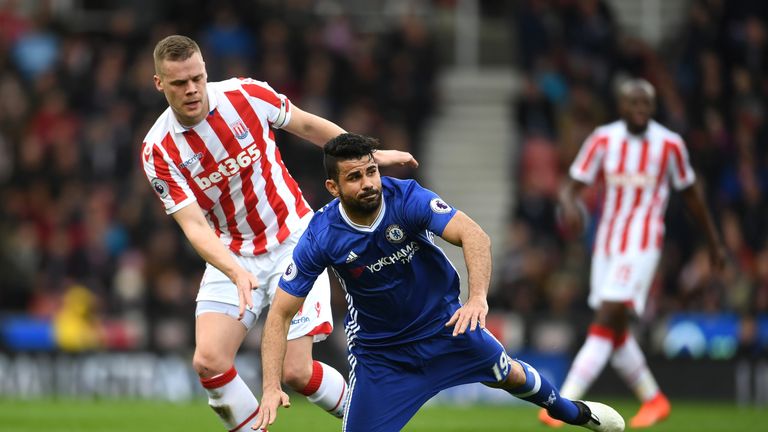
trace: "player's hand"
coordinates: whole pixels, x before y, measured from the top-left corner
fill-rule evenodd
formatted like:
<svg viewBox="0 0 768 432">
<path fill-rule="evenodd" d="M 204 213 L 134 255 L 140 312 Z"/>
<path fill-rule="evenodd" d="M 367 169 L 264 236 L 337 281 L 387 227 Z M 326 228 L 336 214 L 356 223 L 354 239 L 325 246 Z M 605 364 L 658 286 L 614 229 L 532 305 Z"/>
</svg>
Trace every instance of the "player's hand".
<svg viewBox="0 0 768 432">
<path fill-rule="evenodd" d="M 238 319 L 242 321 L 246 308 L 251 309 L 253 306 L 252 291 L 259 287 L 257 278 L 251 273 L 242 269 L 235 277 L 233 280 L 237 288 L 239 300 L 239 312 Z"/>
<path fill-rule="evenodd" d="M 387 166 L 405 166 L 413 168 L 418 168 L 418 162 L 410 153 L 396 150 L 379 150 L 374 153 L 374 158 L 377 164 L 384 167 Z"/>
<path fill-rule="evenodd" d="M 277 411 L 280 406 L 286 408 L 290 408 L 290 399 L 288 395 L 278 388 L 272 390 L 264 391 L 258 413 L 252 426 L 252 429 L 257 430 L 264 430 L 275 422 L 277 415 Z"/>
<path fill-rule="evenodd" d="M 485 322 L 488 311 L 488 305 L 485 297 L 470 297 L 465 304 L 460 307 L 453 315 L 449 321 L 444 325 L 448 327 L 455 324 L 453 334 L 453 336 L 464 334 L 468 325 L 471 331 L 475 331 L 479 323 L 480 328 L 485 328 Z"/>
<path fill-rule="evenodd" d="M 586 226 L 586 221 L 587 211 L 579 201 L 567 201 L 556 208 L 556 216 L 558 224 L 568 237 L 576 237 L 583 233 Z"/>
</svg>

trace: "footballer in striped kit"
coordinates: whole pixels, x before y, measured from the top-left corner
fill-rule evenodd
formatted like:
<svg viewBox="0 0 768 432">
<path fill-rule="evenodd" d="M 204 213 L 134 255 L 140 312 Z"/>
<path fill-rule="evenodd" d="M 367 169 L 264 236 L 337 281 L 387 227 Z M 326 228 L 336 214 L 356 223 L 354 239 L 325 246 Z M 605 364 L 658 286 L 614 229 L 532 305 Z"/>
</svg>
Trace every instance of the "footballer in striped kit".
<svg viewBox="0 0 768 432">
<path fill-rule="evenodd" d="M 718 268 L 724 264 L 725 252 L 706 206 L 682 137 L 652 119 L 655 102 L 655 90 L 649 82 L 639 79 L 623 82 L 618 93 L 622 119 L 597 128 L 585 142 L 570 168 L 570 179 L 560 193 L 560 210 L 564 225 L 572 231 L 583 230 L 584 217 L 580 215 L 576 196 L 582 188 L 602 177 L 605 187 L 602 214 L 597 231 L 592 257 L 589 304 L 596 312 L 585 343 L 577 355 L 560 393 L 571 398 L 582 397 L 610 359 L 614 368 L 633 390 L 642 403 L 641 409 L 630 421 L 631 427 L 648 427 L 669 416 L 670 405 L 647 366 L 645 358 L 629 328 L 630 317 L 642 315 L 661 254 L 665 229 L 664 216 L 672 189 L 680 191 L 689 210 L 704 230 L 713 265 Z M 539 420 L 551 426 L 560 425 L 541 410 Z"/>
<path fill-rule="evenodd" d="M 247 332 L 274 295 L 278 280 L 290 262 L 293 249 L 313 214 L 299 187 L 284 164 L 275 139 L 274 129 L 283 129 L 318 146 L 345 131 L 334 123 L 301 110 L 264 82 L 248 78 L 234 78 L 219 82 L 208 82 L 205 65 L 199 46 L 189 37 L 174 35 L 159 41 L 154 50 L 155 88 L 164 94 L 169 104 L 145 137 L 141 154 L 146 175 L 167 213 L 175 219 L 194 248 L 207 263 L 197 298 L 196 323 L 196 347 L 193 364 L 208 395 L 210 404 L 229 431 L 245 430 L 259 411 L 257 400 L 233 367 L 235 355 Z M 346 380 L 337 370 L 312 359 L 312 343 L 325 338 L 332 330 L 329 281 L 326 274 L 317 281 L 291 325 L 283 381 L 317 405 L 338 417 L 342 417 L 347 391 Z M 406 152 L 386 151 L 377 155 L 380 163 L 417 165 L 412 156 Z"/>
</svg>

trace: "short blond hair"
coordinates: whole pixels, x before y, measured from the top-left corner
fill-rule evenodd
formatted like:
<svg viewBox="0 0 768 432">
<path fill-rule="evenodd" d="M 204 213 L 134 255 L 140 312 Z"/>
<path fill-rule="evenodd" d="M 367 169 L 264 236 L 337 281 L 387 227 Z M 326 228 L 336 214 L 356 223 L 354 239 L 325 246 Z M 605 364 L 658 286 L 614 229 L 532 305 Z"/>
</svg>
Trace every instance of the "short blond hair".
<svg viewBox="0 0 768 432">
<path fill-rule="evenodd" d="M 188 59 L 195 53 L 201 53 L 199 46 L 194 40 L 188 37 L 180 35 L 172 35 L 166 37 L 158 42 L 155 47 L 153 52 L 155 72 L 160 75 L 160 65 L 164 60 L 177 61 L 182 61 Z"/>
</svg>

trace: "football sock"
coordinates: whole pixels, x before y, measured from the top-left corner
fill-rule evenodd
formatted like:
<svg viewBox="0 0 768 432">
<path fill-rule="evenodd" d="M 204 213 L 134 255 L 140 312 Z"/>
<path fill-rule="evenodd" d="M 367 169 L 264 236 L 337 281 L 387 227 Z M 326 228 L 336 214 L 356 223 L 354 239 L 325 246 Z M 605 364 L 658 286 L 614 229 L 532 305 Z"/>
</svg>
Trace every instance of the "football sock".
<svg viewBox="0 0 768 432">
<path fill-rule="evenodd" d="M 336 417 L 342 418 L 346 404 L 348 388 L 346 381 L 340 373 L 333 368 L 323 363 L 317 361 L 313 361 L 313 371 L 310 380 L 304 389 L 300 391 L 311 402 L 317 405 Z"/>
<path fill-rule="evenodd" d="M 620 345 L 616 347 L 611 360 L 612 366 L 633 391 L 640 400 L 644 402 L 651 400 L 659 393 L 659 387 L 648 366 L 645 358 L 635 338 L 630 333 L 626 333 L 626 337 Z"/>
<path fill-rule="evenodd" d="M 227 371 L 208 379 L 200 379 L 201 383 L 208 395 L 208 402 L 230 432 L 251 430 L 248 423 L 257 415 L 259 406 L 258 401 L 233 366 Z"/>
<path fill-rule="evenodd" d="M 561 389 L 561 394 L 566 397 L 572 399 L 581 399 L 582 397 L 602 371 L 611 355 L 614 345 L 614 334 L 613 330 L 603 326 L 592 324 L 589 329 L 587 338 L 584 344 L 577 354 Z"/>
<path fill-rule="evenodd" d="M 567 423 L 572 423 L 580 419 L 580 412 L 579 407 L 570 400 L 560 396 L 557 389 L 545 378 L 538 373 L 535 368 L 524 362 L 516 359 L 523 368 L 526 376 L 526 382 L 522 385 L 514 389 L 508 391 L 514 396 L 533 403 L 547 410 L 551 417 L 561 420 Z"/>
</svg>

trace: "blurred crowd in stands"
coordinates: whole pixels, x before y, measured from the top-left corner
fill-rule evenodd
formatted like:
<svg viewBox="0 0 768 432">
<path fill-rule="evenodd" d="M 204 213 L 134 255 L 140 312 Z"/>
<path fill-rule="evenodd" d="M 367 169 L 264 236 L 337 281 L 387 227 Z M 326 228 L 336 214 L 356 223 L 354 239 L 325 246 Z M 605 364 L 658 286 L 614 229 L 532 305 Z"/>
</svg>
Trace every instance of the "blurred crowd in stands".
<svg viewBox="0 0 768 432">
<path fill-rule="evenodd" d="M 517 310 L 527 315 L 585 316 L 590 243 L 600 211 L 599 186 L 591 188 L 585 199 L 592 215 L 591 231 L 581 239 L 563 239 L 555 215 L 557 189 L 581 144 L 596 126 L 618 119 L 613 91 L 618 80 L 631 76 L 647 78 L 657 88 L 657 119 L 683 136 L 730 255 L 730 266 L 721 274 L 712 274 L 700 229 L 684 211 L 679 196 L 672 199 L 667 214 L 666 242 L 659 272 L 643 322 L 655 322 L 676 311 L 726 312 L 741 315 L 742 349 L 751 350 L 755 342 L 755 317 L 768 312 L 768 131 L 768 3 L 758 0 L 693 0 L 683 25 L 659 47 L 652 47 L 622 31 L 606 2 L 599 0 L 560 1 L 521 0 L 513 17 L 523 77 L 522 91 L 515 103 L 516 118 L 522 137 L 517 166 L 517 206 L 509 227 L 508 247 L 493 305 Z"/>
<path fill-rule="evenodd" d="M 437 63 L 433 40 L 420 15 L 407 13 L 379 18 L 377 31 L 360 27 L 339 9 L 316 10 L 322 5 L 313 1 L 104 2 L 82 2 L 93 9 L 69 11 L 56 9 L 56 2 L 0 0 L 0 273 L 0 313 L 22 313 L 56 322 L 57 345 L 69 349 L 150 347 L 162 350 L 191 346 L 195 295 L 204 266 L 152 192 L 138 159 L 142 138 L 168 103 L 153 86 L 153 45 L 165 35 L 180 33 L 196 38 L 203 51 L 210 82 L 241 75 L 263 80 L 304 109 L 337 122 L 346 129 L 380 138 L 384 146 L 419 153 L 415 145 L 433 105 Z M 277 136 L 287 165 L 315 209 L 330 199 L 324 189 L 320 150 L 310 144 L 296 142 L 286 134 Z M 93 335 L 96 321 L 101 335 Z M 118 3 L 123 8 L 106 10 Z"/>
<path fill-rule="evenodd" d="M 93 9 L 76 12 L 56 9 L 57 1 L 0 1 L 0 315 L 18 313 L 56 321 L 58 346 L 74 351 L 98 347 L 172 350 L 191 346 L 195 294 L 204 266 L 153 194 L 139 163 L 141 139 L 167 103 L 153 85 L 152 49 L 157 40 L 171 33 L 189 34 L 201 44 L 211 82 L 237 75 L 264 80 L 303 109 L 333 120 L 346 129 L 378 137 L 386 147 L 414 152 L 418 159 L 424 125 L 436 106 L 437 46 L 425 14 L 388 14 L 362 24 L 329 2 L 252 0 L 188 2 L 183 0 L 79 2 Z M 517 195 L 506 241 L 495 239 L 502 256 L 489 303 L 494 312 L 515 311 L 528 322 L 543 318 L 575 322 L 589 319 L 586 303 L 590 243 L 599 215 L 599 187 L 591 188 L 585 199 L 591 214 L 591 232 L 579 239 L 565 239 L 555 220 L 556 192 L 584 138 L 597 126 L 617 118 L 613 89 L 618 79 L 642 76 L 657 86 L 658 120 L 683 136 L 730 254 L 730 266 L 720 275 L 712 274 L 698 229 L 674 196 L 668 209 L 665 251 L 643 323 L 649 323 L 679 311 L 732 312 L 741 316 L 744 350 L 754 341 L 754 318 L 768 313 L 768 131 L 768 4 L 760 0 L 694 0 L 683 26 L 659 48 L 624 33 L 603 0 L 518 0 L 511 9 L 517 66 L 522 72 L 521 94 L 514 100 L 520 143 L 515 168 Z M 286 134 L 277 134 L 284 160 L 315 209 L 329 199 L 322 185 L 321 151 Z M 432 7 L 455 7 L 454 0 L 432 1 Z M 388 174 L 414 177 L 419 172 L 401 171 Z"/>
</svg>

